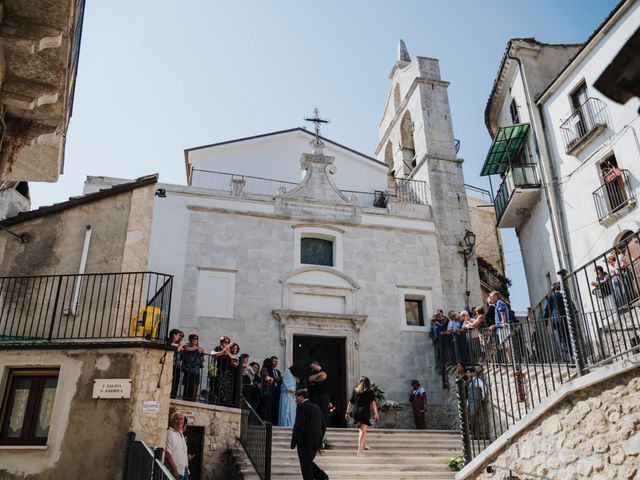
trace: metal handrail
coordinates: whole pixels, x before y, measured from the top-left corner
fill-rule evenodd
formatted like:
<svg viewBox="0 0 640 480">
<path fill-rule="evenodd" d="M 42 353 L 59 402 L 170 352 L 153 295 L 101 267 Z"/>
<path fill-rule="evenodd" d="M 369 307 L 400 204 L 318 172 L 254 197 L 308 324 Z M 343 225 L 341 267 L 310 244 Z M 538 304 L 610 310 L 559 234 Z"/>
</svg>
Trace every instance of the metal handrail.
<svg viewBox="0 0 640 480">
<path fill-rule="evenodd" d="M 596 210 L 598 216 L 598 220 L 602 221 L 614 213 L 620 210 L 635 199 L 635 193 L 631 187 L 629 179 L 629 171 L 626 169 L 619 169 L 619 177 L 612 181 L 607 181 L 592 193 Z M 616 180 L 620 179 L 622 185 Z"/>
<path fill-rule="evenodd" d="M 559 127 L 563 138 L 566 153 L 570 153 L 577 145 L 593 131 L 597 128 L 602 126 L 606 126 L 610 124 L 607 107 L 605 103 L 595 97 L 590 97 L 580 105 L 569 113 L 566 120 L 563 121 Z"/>
<path fill-rule="evenodd" d="M 445 369 L 461 362 L 476 369 L 482 384 L 467 389 L 459 398 L 458 409 L 468 409 L 467 418 L 460 425 L 466 454 L 472 458 L 531 411 L 560 386 L 598 366 L 632 358 L 638 351 L 640 343 L 640 231 L 626 237 L 614 248 L 608 250 L 573 272 L 560 272 L 560 289 L 552 291 L 529 312 L 526 319 L 503 328 L 484 328 L 441 335 L 435 343 L 437 362 L 446 384 Z M 596 277 L 595 266 L 603 268 L 604 272 Z M 491 319 L 485 318 L 486 325 L 491 325 Z"/>
<path fill-rule="evenodd" d="M 194 402 L 239 408 L 242 388 L 241 383 L 242 366 L 237 362 L 227 358 L 218 358 L 209 353 L 183 352 L 176 354 L 173 370 L 171 396 L 173 398 Z M 188 368 L 185 360 L 189 354 L 197 357 L 191 360 Z M 194 372 L 193 365 L 197 361 L 198 365 Z"/>
<path fill-rule="evenodd" d="M 499 188 L 495 198 L 495 204 L 496 216 L 499 222 L 510 200 L 511 194 L 515 188 L 525 188 L 529 187 L 534 188 L 540 187 L 541 183 L 537 174 L 536 164 L 532 163 L 510 165 L 510 166 L 502 183 Z"/>
<path fill-rule="evenodd" d="M 299 185 L 298 183 L 254 176 L 198 169 L 192 167 L 189 176 L 190 186 L 227 192 L 235 196 L 239 196 L 245 193 L 275 197 L 282 188 L 286 193 Z M 387 203 L 378 201 L 381 193 L 387 198 L 393 198 L 400 203 L 427 204 L 427 187 L 426 182 L 410 179 L 394 178 L 395 188 L 381 192 L 376 191 L 370 192 L 347 190 L 340 191 L 351 200 L 352 197 L 359 206 L 373 208 L 385 208 Z"/>
<path fill-rule="evenodd" d="M 244 450 L 261 480 L 271 480 L 272 435 L 272 423 L 263 421 L 243 396 L 241 402 L 242 413 L 241 426 L 240 442 Z"/>
<path fill-rule="evenodd" d="M 1 344 L 83 340 L 108 341 L 137 339 L 159 343 L 165 343 L 168 330 L 173 276 L 165 274 L 152 272 L 126 272 L 122 273 L 88 273 L 82 274 L 18 276 L 0 277 L 0 340 Z"/>
</svg>

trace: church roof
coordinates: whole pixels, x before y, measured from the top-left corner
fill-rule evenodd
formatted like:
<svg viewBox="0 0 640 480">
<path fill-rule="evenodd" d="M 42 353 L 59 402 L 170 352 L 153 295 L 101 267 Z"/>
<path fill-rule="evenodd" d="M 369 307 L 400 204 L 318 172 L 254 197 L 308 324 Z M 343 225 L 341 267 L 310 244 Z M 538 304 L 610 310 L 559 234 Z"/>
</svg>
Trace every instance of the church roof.
<svg viewBox="0 0 640 480">
<path fill-rule="evenodd" d="M 185 154 L 185 165 L 188 178 L 190 170 L 189 158 L 188 156 L 189 152 L 208 148 L 217 147 L 240 142 L 295 132 L 302 132 L 306 134 L 311 138 L 315 138 L 315 134 L 301 127 L 294 128 L 241 138 L 215 143 L 189 148 L 184 150 Z M 348 147 L 325 137 L 320 136 L 321 140 L 326 143 L 336 146 L 375 163 L 387 167 L 384 163 L 379 161 L 375 158 Z"/>
</svg>

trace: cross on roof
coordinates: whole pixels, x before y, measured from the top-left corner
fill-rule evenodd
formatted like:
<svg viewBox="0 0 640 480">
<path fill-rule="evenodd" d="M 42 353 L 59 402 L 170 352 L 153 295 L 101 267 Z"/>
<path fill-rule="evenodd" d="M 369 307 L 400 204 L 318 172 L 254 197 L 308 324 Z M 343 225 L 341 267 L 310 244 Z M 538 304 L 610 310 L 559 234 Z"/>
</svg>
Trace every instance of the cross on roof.
<svg viewBox="0 0 640 480">
<path fill-rule="evenodd" d="M 320 141 L 320 124 L 327 124 L 331 121 L 324 119 L 320 118 L 319 109 L 316 107 L 314 110 L 314 117 L 305 118 L 305 121 L 309 122 L 314 123 L 315 134 L 316 136 L 316 141 Z"/>
</svg>

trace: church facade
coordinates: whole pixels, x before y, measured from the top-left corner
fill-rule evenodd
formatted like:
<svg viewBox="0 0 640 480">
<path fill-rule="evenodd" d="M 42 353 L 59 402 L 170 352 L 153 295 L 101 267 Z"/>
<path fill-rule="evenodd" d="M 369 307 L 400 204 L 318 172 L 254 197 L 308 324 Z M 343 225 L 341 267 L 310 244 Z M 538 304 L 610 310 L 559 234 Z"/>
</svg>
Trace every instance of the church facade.
<svg viewBox="0 0 640 480">
<path fill-rule="evenodd" d="M 474 257 L 465 271 L 461 242 L 471 225 L 460 160 L 456 156 L 445 82 L 440 79 L 437 60 L 419 57 L 411 62 L 403 46 L 392 74 L 392 92 L 383 116 L 377 159 L 299 128 L 185 150 L 187 185 L 158 184 L 150 236 L 148 269 L 175 275 L 171 309 L 172 327 L 200 333 L 200 344 L 211 350 L 225 334 L 256 362 L 276 354 L 283 367 L 318 360 L 330 374 L 336 426 L 342 421 L 349 393 L 361 375 L 368 375 L 386 394 L 386 399 L 406 403 L 411 379 L 418 378 L 428 391 L 431 426 L 438 426 L 451 399 L 442 386 L 428 332 L 431 314 L 438 308 L 462 310 L 467 302 L 480 303 L 480 283 Z M 95 178 L 88 182 L 88 191 L 111 180 Z"/>
</svg>

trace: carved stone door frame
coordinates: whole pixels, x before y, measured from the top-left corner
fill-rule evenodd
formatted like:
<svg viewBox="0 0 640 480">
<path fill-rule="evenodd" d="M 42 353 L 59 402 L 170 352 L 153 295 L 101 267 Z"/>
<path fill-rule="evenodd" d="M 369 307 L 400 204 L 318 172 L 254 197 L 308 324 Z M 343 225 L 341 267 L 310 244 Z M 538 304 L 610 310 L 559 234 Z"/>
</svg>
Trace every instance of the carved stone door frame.
<svg viewBox="0 0 640 480">
<path fill-rule="evenodd" d="M 272 310 L 273 317 L 280 323 L 280 342 L 285 351 L 285 365 L 291 365 L 293 361 L 294 335 L 341 338 L 345 338 L 346 371 L 347 379 L 347 391 L 354 386 L 360 375 L 359 348 L 360 344 L 359 335 L 361 327 L 367 319 L 367 315 L 338 314 L 284 310 Z"/>
</svg>

